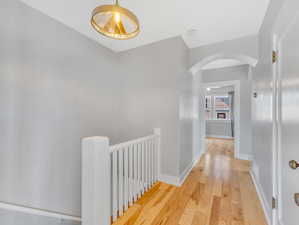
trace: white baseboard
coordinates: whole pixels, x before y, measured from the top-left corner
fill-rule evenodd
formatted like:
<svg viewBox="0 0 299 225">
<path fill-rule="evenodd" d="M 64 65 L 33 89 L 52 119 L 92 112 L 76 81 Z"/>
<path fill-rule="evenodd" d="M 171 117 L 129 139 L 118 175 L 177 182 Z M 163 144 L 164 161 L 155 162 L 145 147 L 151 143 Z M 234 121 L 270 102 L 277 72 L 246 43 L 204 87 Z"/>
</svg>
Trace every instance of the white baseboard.
<svg viewBox="0 0 299 225">
<path fill-rule="evenodd" d="M 167 184 L 169 184 L 174 185 L 178 187 L 182 186 L 182 185 L 192 170 L 193 168 L 197 163 L 200 159 L 201 156 L 199 155 L 196 159 L 191 162 L 184 170 L 183 172 L 179 177 L 162 174 L 159 175 L 159 181 L 161 181 Z"/>
<path fill-rule="evenodd" d="M 162 182 L 176 186 L 180 186 L 179 183 L 180 183 L 179 181 L 179 177 L 169 175 L 161 174 L 160 173 L 158 180 Z"/>
<path fill-rule="evenodd" d="M 161 181 L 168 184 L 174 185 L 179 187 L 180 186 L 184 183 L 185 180 L 188 176 L 194 167 L 200 159 L 201 156 L 197 156 L 195 160 L 190 163 L 184 170 L 183 172 L 179 177 L 175 176 L 168 175 L 162 174 L 159 177 L 159 181 Z"/>
<path fill-rule="evenodd" d="M 271 225 L 271 220 L 272 222 L 271 215 L 271 209 L 269 205 L 266 200 L 265 194 L 260 183 L 258 179 L 258 175 L 254 175 L 255 171 L 259 171 L 256 169 L 255 170 L 251 170 L 250 173 L 251 177 L 257 191 L 258 195 L 259 198 L 262 205 L 263 210 L 267 221 L 268 225 Z"/>
<path fill-rule="evenodd" d="M 206 135 L 206 138 L 215 138 L 228 139 L 235 139 L 233 137 L 229 136 L 214 135 Z"/>
<path fill-rule="evenodd" d="M 245 154 L 240 154 L 235 157 L 238 159 L 252 161 L 253 157 L 251 155 Z"/>
<path fill-rule="evenodd" d="M 40 216 L 50 217 L 55 218 L 67 220 L 77 221 L 81 221 L 81 217 L 74 216 L 70 215 L 63 214 L 58 212 L 54 212 L 46 210 L 33 208 L 25 206 L 18 205 L 4 202 L 0 202 L 0 209 L 3 209 L 13 211 L 21 212 L 26 214 L 30 214 Z"/>
<path fill-rule="evenodd" d="M 251 169 L 254 176 L 255 180 L 258 180 L 258 182 L 260 178 L 259 173 L 259 168 L 256 163 L 255 160 L 253 160 L 252 165 L 252 169 Z"/>
<path fill-rule="evenodd" d="M 201 156 L 197 156 L 199 157 L 195 157 L 197 158 L 194 160 L 188 165 L 180 176 L 179 182 L 179 186 L 181 186 L 184 182 L 194 167 L 198 162 L 199 161 Z"/>
</svg>

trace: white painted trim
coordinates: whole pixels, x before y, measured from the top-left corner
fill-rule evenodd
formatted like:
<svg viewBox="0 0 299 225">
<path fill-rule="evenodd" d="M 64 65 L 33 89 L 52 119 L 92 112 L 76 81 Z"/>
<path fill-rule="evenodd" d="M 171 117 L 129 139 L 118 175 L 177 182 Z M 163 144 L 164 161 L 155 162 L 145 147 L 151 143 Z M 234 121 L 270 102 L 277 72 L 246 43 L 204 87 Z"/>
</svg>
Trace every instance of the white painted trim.
<svg viewBox="0 0 299 225">
<path fill-rule="evenodd" d="M 61 219 L 76 221 L 81 221 L 81 218 L 76 216 L 69 215 L 57 212 L 50 211 L 42 209 L 33 208 L 25 206 L 13 204 L 11 203 L 0 202 L 0 208 L 3 209 L 7 210 L 20 212 L 33 215 L 49 217 Z"/>
<path fill-rule="evenodd" d="M 82 225 L 109 225 L 111 218 L 111 179 L 110 170 L 111 166 L 109 146 L 109 139 L 106 137 L 88 137 L 82 139 L 82 168 L 81 197 Z"/>
<path fill-rule="evenodd" d="M 201 157 L 200 156 L 194 160 L 188 165 L 180 176 L 179 181 L 179 186 L 181 186 L 184 182 L 194 167 L 199 161 Z"/>
<path fill-rule="evenodd" d="M 278 63 L 276 62 L 272 64 L 272 80 L 273 84 L 272 93 L 272 100 L 273 98 L 272 105 L 273 124 L 272 129 L 272 189 L 273 197 L 277 199 L 277 206 L 272 212 L 272 218 L 273 224 L 271 225 L 278 225 L 280 224 L 279 219 L 279 211 L 281 207 L 280 205 L 281 199 L 279 188 L 279 184 L 278 180 L 282 180 L 278 176 L 279 172 L 277 172 L 281 170 L 280 163 L 277 162 L 280 160 L 278 154 L 279 137 L 278 132 L 279 127 L 278 112 L 279 108 L 278 93 L 279 90 L 278 85 Z M 276 51 L 278 54 L 278 47 L 277 36 L 273 34 L 273 51 Z"/>
<path fill-rule="evenodd" d="M 218 54 L 212 55 L 207 57 L 203 59 L 199 62 L 194 65 L 190 68 L 190 72 L 194 75 L 198 72 L 202 70 L 203 70 L 204 66 L 213 61 L 220 59 L 234 59 L 238 60 L 243 63 L 251 66 L 254 67 L 257 65 L 258 60 L 249 56 L 240 54 L 226 54 L 220 53 Z"/>
<path fill-rule="evenodd" d="M 252 161 L 253 159 L 252 155 L 246 154 L 239 154 L 238 159 Z"/>
<path fill-rule="evenodd" d="M 268 225 L 271 225 L 271 209 L 269 205 L 266 200 L 265 194 L 259 181 L 256 177 L 253 170 L 251 170 L 250 173 L 250 175 L 254 184 L 260 201 L 266 218 L 267 222 Z"/>
<path fill-rule="evenodd" d="M 231 123 L 231 120 L 221 119 L 210 119 L 206 120 L 206 122 L 209 122 L 214 123 L 212 122 L 219 123 Z"/>
<path fill-rule="evenodd" d="M 231 139 L 229 140 L 235 139 L 233 137 L 229 136 L 214 135 L 206 135 L 207 138 L 216 138 L 227 139 Z"/>
<path fill-rule="evenodd" d="M 153 130 L 154 134 L 158 136 L 157 147 L 157 153 L 156 157 L 158 158 L 156 158 L 157 162 L 157 173 L 158 179 L 161 175 L 160 176 L 161 172 L 161 128 L 154 128 Z"/>
<path fill-rule="evenodd" d="M 180 184 L 179 179 L 180 181 L 179 177 L 168 175 L 164 174 L 160 174 L 159 177 L 159 179 L 158 180 L 162 182 L 176 186 L 179 186 L 179 182 Z"/>
<path fill-rule="evenodd" d="M 252 168 L 251 169 L 254 175 L 256 180 L 259 180 L 260 179 L 259 172 L 259 168 L 254 159 L 252 162 Z"/>
<path fill-rule="evenodd" d="M 283 206 L 282 201 L 283 203 L 282 185 L 283 187 L 282 179 L 283 175 L 282 170 L 282 158 L 283 150 L 281 144 L 281 110 L 282 106 L 281 101 L 281 60 L 279 60 L 281 57 L 281 41 L 285 38 L 287 34 L 298 18 L 299 14 L 298 13 L 299 5 L 298 1 L 285 1 L 282 5 L 279 13 L 276 19 L 273 29 L 273 50 L 276 50 L 278 54 L 278 61 L 273 64 L 272 71 L 272 82 L 274 85 L 273 92 L 273 102 L 272 113 L 274 118 L 273 121 L 273 131 L 272 135 L 273 142 L 272 153 L 273 151 L 272 159 L 273 163 L 272 168 L 273 172 L 272 176 L 273 184 L 272 190 L 274 195 L 278 201 L 277 205 L 277 209 L 273 210 L 273 225 L 281 225 L 286 224 L 282 221 L 283 215 Z"/>
<path fill-rule="evenodd" d="M 183 172 L 179 177 L 175 176 L 167 175 L 163 174 L 159 176 L 159 181 L 169 184 L 179 187 L 183 184 L 186 179 L 194 167 L 199 161 L 201 157 L 202 156 L 199 156 L 194 160 L 185 168 Z"/>
</svg>

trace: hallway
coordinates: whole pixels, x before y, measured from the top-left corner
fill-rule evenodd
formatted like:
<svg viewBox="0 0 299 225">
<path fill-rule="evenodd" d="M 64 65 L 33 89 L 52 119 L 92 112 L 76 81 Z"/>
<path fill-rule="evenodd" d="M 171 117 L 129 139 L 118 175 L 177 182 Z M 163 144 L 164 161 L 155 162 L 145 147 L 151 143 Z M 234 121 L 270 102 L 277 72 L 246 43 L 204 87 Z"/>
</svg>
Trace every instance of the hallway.
<svg viewBox="0 0 299 225">
<path fill-rule="evenodd" d="M 253 183 L 249 174 L 250 166 L 248 161 L 237 160 L 233 158 L 233 140 L 207 139 L 208 151 L 194 168 L 182 186 L 180 188 L 159 182 L 135 204 L 117 221 L 112 225 L 163 225 L 263 225 L 267 224 Z"/>
</svg>

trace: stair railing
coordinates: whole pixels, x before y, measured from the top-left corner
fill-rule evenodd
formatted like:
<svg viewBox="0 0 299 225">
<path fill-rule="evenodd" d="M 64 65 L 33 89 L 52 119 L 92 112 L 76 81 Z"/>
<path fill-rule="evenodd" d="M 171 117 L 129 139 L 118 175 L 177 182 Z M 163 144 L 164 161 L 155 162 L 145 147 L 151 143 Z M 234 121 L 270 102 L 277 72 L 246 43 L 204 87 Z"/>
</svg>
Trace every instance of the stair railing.
<svg viewBox="0 0 299 225">
<path fill-rule="evenodd" d="M 87 137 L 82 140 L 82 185 L 81 189 L 82 193 L 82 225 L 109 225 L 119 217 L 147 191 L 151 188 L 158 179 L 159 170 L 160 164 L 159 160 L 160 150 L 160 142 L 161 132 L 159 128 L 155 128 L 152 135 L 115 145 L 109 147 L 109 139 L 106 137 Z"/>
</svg>

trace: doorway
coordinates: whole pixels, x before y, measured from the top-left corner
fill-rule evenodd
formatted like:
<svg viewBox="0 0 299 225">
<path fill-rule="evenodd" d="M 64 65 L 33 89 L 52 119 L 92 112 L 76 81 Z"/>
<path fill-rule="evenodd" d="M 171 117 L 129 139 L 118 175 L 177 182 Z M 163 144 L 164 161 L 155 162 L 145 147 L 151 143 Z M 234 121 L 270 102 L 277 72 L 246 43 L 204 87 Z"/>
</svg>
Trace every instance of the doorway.
<svg viewBox="0 0 299 225">
<path fill-rule="evenodd" d="M 205 115 L 204 122 L 204 128 L 205 139 L 218 139 L 229 140 L 233 142 L 234 150 L 234 155 L 237 159 L 239 155 L 240 141 L 240 81 L 227 81 L 223 82 L 203 83 L 204 97 L 205 98 L 204 105 L 199 106 L 204 108 Z M 204 152 L 208 151 L 206 145 L 205 146 Z"/>
</svg>

